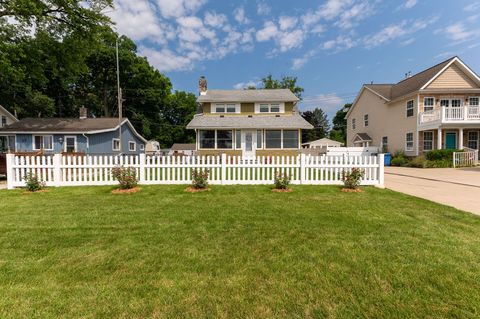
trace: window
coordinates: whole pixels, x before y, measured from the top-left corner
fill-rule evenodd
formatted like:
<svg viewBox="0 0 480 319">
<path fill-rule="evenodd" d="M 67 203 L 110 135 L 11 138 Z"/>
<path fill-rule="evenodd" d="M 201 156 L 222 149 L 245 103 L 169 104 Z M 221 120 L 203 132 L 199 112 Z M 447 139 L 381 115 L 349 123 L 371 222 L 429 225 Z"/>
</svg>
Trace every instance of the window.
<svg viewBox="0 0 480 319">
<path fill-rule="evenodd" d="M 76 152 L 76 137 L 74 136 L 65 136 L 64 143 L 65 143 L 64 150 L 66 153 Z"/>
<path fill-rule="evenodd" d="M 129 141 L 129 151 L 133 151 L 132 152 L 136 151 L 136 143 L 133 141 Z"/>
<path fill-rule="evenodd" d="M 477 149 L 478 151 L 478 146 L 479 132 L 477 131 L 470 131 L 468 134 L 468 144 L 467 142 L 468 147 L 472 149 Z"/>
<path fill-rule="evenodd" d="M 49 135 L 34 135 L 33 138 L 34 138 L 34 142 L 33 149 L 36 150 L 53 150 L 53 136 Z"/>
<path fill-rule="evenodd" d="M 356 128 L 356 120 L 354 117 L 352 120 L 352 129 L 355 130 Z"/>
<path fill-rule="evenodd" d="M 424 110 L 425 112 L 430 111 L 432 111 L 434 107 L 435 101 L 436 100 L 432 97 L 425 97 L 424 100 Z"/>
<path fill-rule="evenodd" d="M 478 97 L 470 97 L 469 100 L 469 105 L 472 106 L 478 106 L 480 105 L 479 101 L 480 103 L 480 98 Z"/>
<path fill-rule="evenodd" d="M 7 124 L 7 120 L 6 116 L 1 116 L 1 125 L 0 127 L 5 127 Z"/>
<path fill-rule="evenodd" d="M 241 130 L 236 130 L 235 142 L 236 144 L 236 149 L 241 149 Z"/>
<path fill-rule="evenodd" d="M 414 101 L 412 100 L 408 101 L 407 100 L 406 111 L 406 115 L 407 117 L 411 117 L 414 116 Z"/>
<path fill-rule="evenodd" d="M 454 107 L 461 107 L 461 100 L 459 99 L 452 99 L 451 102 L 451 106 Z"/>
<path fill-rule="evenodd" d="M 200 148 L 203 149 L 214 149 L 215 147 L 215 131 L 213 130 L 200 130 L 199 133 L 199 138 Z"/>
<path fill-rule="evenodd" d="M 265 148 L 269 149 L 273 149 L 276 148 L 280 149 L 282 145 L 282 134 L 281 130 L 266 130 L 265 133 Z"/>
<path fill-rule="evenodd" d="M 298 130 L 284 130 L 283 133 L 283 148 L 298 148 L 299 137 L 298 134 Z"/>
<path fill-rule="evenodd" d="M 144 144 L 140 144 L 139 148 L 140 148 L 141 151 L 144 151 L 145 147 L 145 145 Z"/>
<path fill-rule="evenodd" d="M 112 140 L 112 150 L 115 151 L 120 151 L 120 140 L 115 138 L 113 139 Z"/>
<path fill-rule="evenodd" d="M 15 152 L 15 136 L 0 136 L 0 152 L 5 152 L 9 151 L 11 152 Z"/>
<path fill-rule="evenodd" d="M 261 130 L 257 130 L 257 149 L 261 149 L 262 148 L 263 136 L 263 131 Z"/>
<path fill-rule="evenodd" d="M 365 114 L 364 117 L 364 126 L 367 127 L 368 127 L 369 123 L 369 118 L 368 114 Z"/>
<path fill-rule="evenodd" d="M 408 151 L 413 151 L 413 132 L 412 134 L 411 132 L 406 134 L 406 145 L 405 150 Z"/>
<path fill-rule="evenodd" d="M 236 104 L 215 104 L 214 107 L 214 112 L 212 113 L 240 113 L 240 105 Z"/>
<path fill-rule="evenodd" d="M 284 104 L 282 103 L 261 103 L 255 105 L 255 112 L 258 113 L 283 113 L 284 111 Z"/>
<path fill-rule="evenodd" d="M 231 149 L 233 146 L 233 131 L 229 130 L 218 130 L 216 131 L 217 141 L 217 149 Z"/>
<path fill-rule="evenodd" d="M 389 137 L 385 136 L 383 137 L 382 138 L 382 152 L 386 153 L 388 150 L 388 138 Z"/>
<path fill-rule="evenodd" d="M 424 151 L 428 151 L 433 150 L 433 132 L 429 131 L 425 131 L 427 132 L 423 132 L 423 149 Z"/>
</svg>

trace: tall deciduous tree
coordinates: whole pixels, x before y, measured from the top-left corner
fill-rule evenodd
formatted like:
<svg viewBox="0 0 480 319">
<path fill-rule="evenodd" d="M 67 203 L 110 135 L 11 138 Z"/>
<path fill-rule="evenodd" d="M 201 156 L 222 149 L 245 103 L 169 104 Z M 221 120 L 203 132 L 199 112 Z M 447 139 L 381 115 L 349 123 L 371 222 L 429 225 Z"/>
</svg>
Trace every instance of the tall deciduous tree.
<svg viewBox="0 0 480 319">
<path fill-rule="evenodd" d="M 330 129 L 330 125 L 326 114 L 321 108 L 316 108 L 312 111 L 308 111 L 302 112 L 302 117 L 308 122 L 313 125 L 314 129 L 310 130 L 302 130 L 302 142 L 307 142 L 319 139 L 327 136 Z"/>
<path fill-rule="evenodd" d="M 333 123 L 333 127 L 330 133 L 330 138 L 337 141 L 345 143 L 346 141 L 346 132 L 347 122 L 345 117 L 352 104 L 346 104 L 339 110 L 338 110 L 335 116 L 332 121 Z"/>
<path fill-rule="evenodd" d="M 266 77 L 262 78 L 262 85 L 264 89 L 279 89 L 281 88 L 286 89 L 290 89 L 300 100 L 305 89 L 304 88 L 297 85 L 297 77 L 287 76 L 283 76 L 280 80 L 276 79 L 274 79 L 272 75 L 267 75 Z"/>
</svg>

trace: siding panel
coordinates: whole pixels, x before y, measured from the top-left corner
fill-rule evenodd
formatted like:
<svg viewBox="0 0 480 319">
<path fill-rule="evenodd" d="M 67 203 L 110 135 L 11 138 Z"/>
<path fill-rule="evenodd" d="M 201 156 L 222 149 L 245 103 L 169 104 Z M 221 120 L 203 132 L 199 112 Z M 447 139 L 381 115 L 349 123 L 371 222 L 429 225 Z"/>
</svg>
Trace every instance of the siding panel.
<svg viewBox="0 0 480 319">
<path fill-rule="evenodd" d="M 476 88 L 478 87 L 473 80 L 471 80 L 457 65 L 453 64 L 448 68 L 433 81 L 427 88 Z"/>
</svg>

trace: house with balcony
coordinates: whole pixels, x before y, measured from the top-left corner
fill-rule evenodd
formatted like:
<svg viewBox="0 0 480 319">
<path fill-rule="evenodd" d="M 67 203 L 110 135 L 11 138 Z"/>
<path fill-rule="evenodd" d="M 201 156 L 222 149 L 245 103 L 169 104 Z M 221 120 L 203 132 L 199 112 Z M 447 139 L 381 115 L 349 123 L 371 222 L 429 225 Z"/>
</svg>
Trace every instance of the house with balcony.
<svg viewBox="0 0 480 319">
<path fill-rule="evenodd" d="M 199 82 L 199 95 L 197 99 L 199 107 L 199 112 L 186 127 L 196 131 L 196 139 L 195 152 L 200 155 L 216 155 L 224 153 L 230 155 L 247 157 L 281 155 L 297 155 L 301 147 L 301 130 L 314 128 L 299 113 L 296 106 L 299 100 L 289 89 L 225 90 L 208 90 L 206 81 L 203 76 Z"/>
<path fill-rule="evenodd" d="M 347 146 L 378 146 L 389 152 L 404 151 L 407 156 L 416 156 L 434 149 L 478 149 L 480 142 L 480 77 L 459 58 L 455 56 L 427 69 L 394 84 L 364 84 L 347 114 Z"/>
</svg>

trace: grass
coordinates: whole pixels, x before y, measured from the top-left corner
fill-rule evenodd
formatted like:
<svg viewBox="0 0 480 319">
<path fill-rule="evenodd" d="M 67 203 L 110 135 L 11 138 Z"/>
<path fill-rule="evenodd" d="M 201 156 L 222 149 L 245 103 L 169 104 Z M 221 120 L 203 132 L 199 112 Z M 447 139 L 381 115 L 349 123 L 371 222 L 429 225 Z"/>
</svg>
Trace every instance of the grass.
<svg viewBox="0 0 480 319">
<path fill-rule="evenodd" d="M 143 186 L 141 192 L 130 195 L 111 195 L 111 187 L 52 188 L 46 193 L 22 195 L 20 190 L 0 192 L 0 318 L 74 318 L 288 318 L 479 318 L 480 311 L 480 218 L 451 208 L 386 190 L 367 188 L 365 193 L 345 194 L 336 187 L 295 186 L 291 194 L 274 194 L 265 186 L 244 186 L 214 187 L 211 192 L 192 194 L 183 192 L 184 186 Z"/>
</svg>

